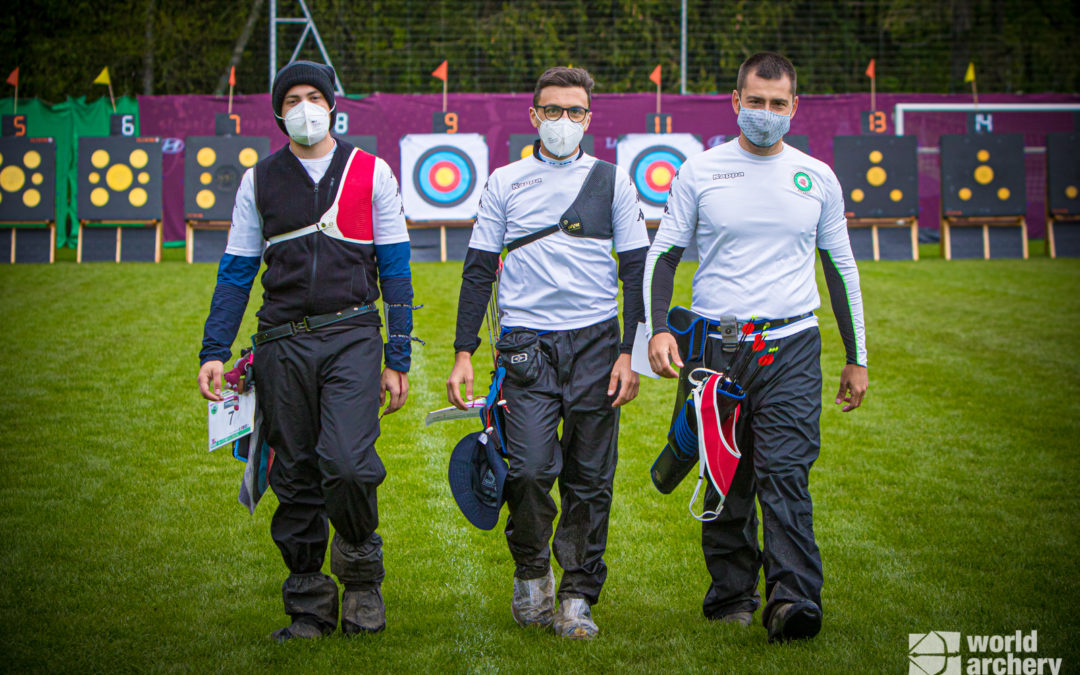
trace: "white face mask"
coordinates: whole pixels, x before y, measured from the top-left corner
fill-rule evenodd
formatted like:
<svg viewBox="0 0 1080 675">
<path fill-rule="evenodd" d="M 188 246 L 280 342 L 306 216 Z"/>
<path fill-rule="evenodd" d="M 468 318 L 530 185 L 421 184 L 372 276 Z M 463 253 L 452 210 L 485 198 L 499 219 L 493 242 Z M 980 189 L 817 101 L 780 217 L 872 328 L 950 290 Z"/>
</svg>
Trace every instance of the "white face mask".
<svg viewBox="0 0 1080 675">
<path fill-rule="evenodd" d="M 549 152 L 557 157 L 564 157 L 570 155 L 580 143 L 584 134 L 584 127 L 582 123 L 574 122 L 564 116 L 557 120 L 545 120 L 541 122 L 539 129 L 539 135 L 544 146 Z"/>
<path fill-rule="evenodd" d="M 291 139 L 302 145 L 309 146 L 315 145 L 325 138 L 329 130 L 329 112 L 326 108 L 305 100 L 291 108 L 283 118 L 287 131 Z"/>
</svg>

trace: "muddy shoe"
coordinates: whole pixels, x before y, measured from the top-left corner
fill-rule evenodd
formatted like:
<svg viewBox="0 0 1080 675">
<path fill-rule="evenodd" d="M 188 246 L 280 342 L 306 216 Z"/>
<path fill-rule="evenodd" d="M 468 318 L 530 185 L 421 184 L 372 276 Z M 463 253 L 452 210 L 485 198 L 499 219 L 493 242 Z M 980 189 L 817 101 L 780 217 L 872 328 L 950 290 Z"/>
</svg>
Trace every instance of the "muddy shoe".
<svg viewBox="0 0 1080 675">
<path fill-rule="evenodd" d="M 553 624 L 555 632 L 558 636 L 575 639 L 591 639 L 600 631 L 592 619 L 590 608 L 586 600 L 579 598 L 570 598 L 560 602 Z"/>
<path fill-rule="evenodd" d="M 295 621 L 290 625 L 277 630 L 269 636 L 276 642 L 283 643 L 292 639 L 311 639 L 323 637 L 325 633 L 313 622 L 302 619 Z"/>
<path fill-rule="evenodd" d="M 745 626 L 751 626 L 753 619 L 753 612 L 740 611 L 738 612 L 733 612 L 710 619 L 723 623 L 730 623 Z"/>
<path fill-rule="evenodd" d="M 550 568 L 546 576 L 534 579 L 523 580 L 515 577 L 513 589 L 512 610 L 513 617 L 518 624 L 524 627 L 532 626 L 545 627 L 551 625 L 553 619 L 555 594 L 553 573 Z"/>
<path fill-rule="evenodd" d="M 768 639 L 769 643 L 811 638 L 818 634 L 821 628 L 822 616 L 821 610 L 814 603 L 807 601 L 793 603 L 785 603 L 778 606 L 773 612 L 768 623 Z"/>
<path fill-rule="evenodd" d="M 373 588 L 361 590 L 353 589 L 345 589 L 342 600 L 342 616 L 341 620 L 343 633 L 349 635 L 381 632 L 385 627 L 385 609 L 380 586 L 376 584 Z"/>
</svg>

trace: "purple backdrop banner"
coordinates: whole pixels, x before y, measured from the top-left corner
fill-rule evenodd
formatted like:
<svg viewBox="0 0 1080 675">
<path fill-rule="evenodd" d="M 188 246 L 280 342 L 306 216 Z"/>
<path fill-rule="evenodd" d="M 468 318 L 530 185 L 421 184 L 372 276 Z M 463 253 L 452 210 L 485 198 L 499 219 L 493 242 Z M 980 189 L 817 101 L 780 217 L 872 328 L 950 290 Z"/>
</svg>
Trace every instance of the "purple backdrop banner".
<svg viewBox="0 0 1080 675">
<path fill-rule="evenodd" d="M 183 187 L 184 169 L 183 140 L 189 136 L 214 135 L 214 114 L 227 112 L 227 98 L 211 96 L 139 96 L 141 135 L 165 138 L 163 161 L 165 240 L 183 240 L 185 232 Z M 348 135 L 376 135 L 379 153 L 400 178 L 399 138 L 408 133 L 431 133 L 432 115 L 441 109 L 441 95 L 376 94 L 360 99 L 337 98 L 338 110 L 348 115 Z M 489 149 L 489 164 L 493 168 L 507 164 L 510 134 L 533 132 L 527 118 L 532 94 L 450 94 L 448 108 L 459 115 L 459 131 L 485 134 Z M 1045 134 L 1056 131 L 1072 131 L 1076 122 L 1073 112 L 993 112 L 996 133 L 1025 133 L 1028 221 L 1032 237 L 1043 237 L 1045 218 Z M 869 109 L 869 94 L 802 95 L 790 133 L 808 135 L 811 154 L 831 165 L 834 136 L 860 133 L 860 112 Z M 919 148 L 920 226 L 931 228 L 938 227 L 940 179 L 937 145 L 941 134 L 966 132 L 966 112 L 906 112 L 904 133 L 917 135 Z M 596 156 L 614 163 L 616 142 L 621 134 L 644 132 L 646 115 L 655 112 L 655 94 L 597 94 L 592 99 L 593 120 L 588 132 L 594 136 Z M 662 111 L 673 116 L 673 131 L 698 134 L 709 148 L 738 134 L 736 119 L 728 96 L 663 95 Z M 269 94 L 235 97 L 232 111 L 242 117 L 242 135 L 268 137 L 273 151 L 287 142 L 271 114 Z M 877 95 L 877 107 L 888 115 L 888 133 L 894 133 L 893 107 L 899 103 L 970 104 L 971 96 L 953 95 Z M 980 104 L 1009 103 L 1035 104 L 1056 103 L 1080 104 L 1080 95 L 1022 95 L 988 94 L 980 96 Z"/>
</svg>

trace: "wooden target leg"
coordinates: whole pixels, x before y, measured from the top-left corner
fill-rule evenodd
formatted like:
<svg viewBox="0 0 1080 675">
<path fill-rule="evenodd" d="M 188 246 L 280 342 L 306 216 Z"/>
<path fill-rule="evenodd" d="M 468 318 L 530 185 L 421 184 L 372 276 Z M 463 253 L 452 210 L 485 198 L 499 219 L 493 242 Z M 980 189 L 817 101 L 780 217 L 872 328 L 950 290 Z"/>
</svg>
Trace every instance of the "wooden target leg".
<svg viewBox="0 0 1080 675">
<path fill-rule="evenodd" d="M 918 233 L 918 221 L 916 217 L 911 220 L 910 230 L 911 234 L 912 258 L 915 262 L 919 260 Z"/>
<path fill-rule="evenodd" d="M 83 255 L 83 238 L 84 224 L 81 220 L 79 223 L 77 241 L 77 263 L 81 263 Z"/>
<path fill-rule="evenodd" d="M 1056 258 L 1056 250 L 1054 232 L 1054 222 L 1052 218 L 1048 218 L 1046 222 L 1047 234 L 1047 248 L 1050 258 Z"/>
<path fill-rule="evenodd" d="M 49 256 L 49 260 L 50 264 L 55 263 L 56 237 L 56 227 L 55 223 L 49 225 L 50 233 L 49 249 L 50 253 Z"/>
<path fill-rule="evenodd" d="M 446 226 L 440 226 L 440 262 L 447 262 L 447 251 L 446 230 Z"/>
<path fill-rule="evenodd" d="M 117 226 L 116 231 L 116 240 L 115 263 L 121 263 L 122 241 L 122 232 L 124 228 L 121 226 Z"/>
<path fill-rule="evenodd" d="M 1021 216 L 1019 220 L 1021 229 L 1022 241 L 1022 257 L 1026 260 L 1029 258 L 1028 231 L 1025 217 Z"/>
<path fill-rule="evenodd" d="M 990 260 L 989 225 L 983 223 L 982 227 L 983 241 L 983 251 L 985 260 Z"/>
</svg>

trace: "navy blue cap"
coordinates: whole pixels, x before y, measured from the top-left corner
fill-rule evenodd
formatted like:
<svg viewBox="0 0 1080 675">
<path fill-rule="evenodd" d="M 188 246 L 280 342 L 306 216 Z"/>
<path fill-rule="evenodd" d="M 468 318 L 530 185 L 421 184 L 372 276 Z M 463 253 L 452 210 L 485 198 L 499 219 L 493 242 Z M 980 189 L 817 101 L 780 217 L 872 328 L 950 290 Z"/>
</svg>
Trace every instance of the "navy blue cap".
<svg viewBox="0 0 1080 675">
<path fill-rule="evenodd" d="M 482 530 L 492 530 L 498 522 L 500 509 L 504 500 L 503 490 L 508 471 L 507 463 L 500 453 L 497 435 L 478 431 L 469 434 L 458 442 L 450 457 L 448 476 L 452 493 L 460 509 L 470 523 Z"/>
</svg>

